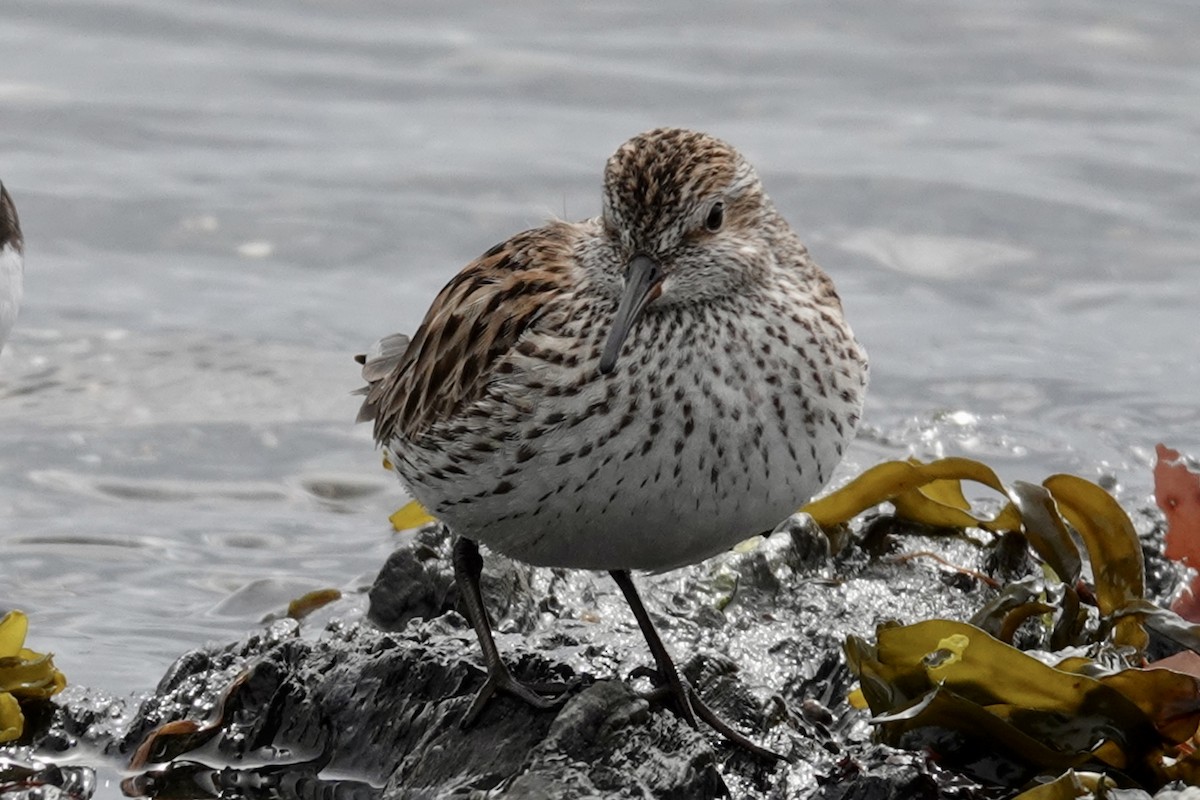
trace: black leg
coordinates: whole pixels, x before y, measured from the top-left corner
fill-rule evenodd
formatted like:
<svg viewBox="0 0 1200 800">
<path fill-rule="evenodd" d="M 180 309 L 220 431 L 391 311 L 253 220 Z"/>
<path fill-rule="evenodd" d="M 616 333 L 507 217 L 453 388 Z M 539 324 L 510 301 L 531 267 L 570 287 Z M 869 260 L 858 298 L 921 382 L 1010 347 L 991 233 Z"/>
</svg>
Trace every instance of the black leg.
<svg viewBox="0 0 1200 800">
<path fill-rule="evenodd" d="M 501 659 L 493 637 L 489 620 L 484 606 L 480 588 L 482 561 L 478 546 L 474 541 L 457 536 L 453 548 L 453 562 L 455 577 L 463 609 L 475 630 L 487 665 L 487 677 L 460 724 L 466 728 L 473 723 L 496 691 L 507 693 L 539 709 L 552 709 L 565 701 L 564 684 L 531 685 L 522 684 L 513 677 Z M 539 690 L 551 695 L 543 696 Z"/>
<path fill-rule="evenodd" d="M 697 727 L 696 716 L 703 720 L 727 740 L 762 758 L 777 760 L 783 757 L 756 744 L 724 722 L 703 702 L 692 687 L 680 676 L 676 667 L 655 629 L 627 570 L 615 570 L 609 572 L 621 589 L 638 623 L 656 663 L 657 676 L 662 692 L 671 696 L 678 714 L 693 727 Z"/>
<path fill-rule="evenodd" d="M 692 690 L 681 678 L 675 665 L 660 638 L 638 594 L 628 571 L 623 569 L 609 572 L 622 591 L 637 621 L 656 663 L 658 677 L 660 682 L 664 683 L 675 703 L 678 714 L 694 728 L 697 724 L 691 701 Z"/>
</svg>

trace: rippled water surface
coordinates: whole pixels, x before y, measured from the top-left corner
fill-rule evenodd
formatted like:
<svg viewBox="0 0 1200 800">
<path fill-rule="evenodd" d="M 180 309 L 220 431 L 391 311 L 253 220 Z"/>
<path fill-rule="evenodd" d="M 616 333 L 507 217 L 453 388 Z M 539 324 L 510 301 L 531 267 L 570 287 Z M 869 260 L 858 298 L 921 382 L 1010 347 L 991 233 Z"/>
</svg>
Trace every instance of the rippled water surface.
<svg viewBox="0 0 1200 800">
<path fill-rule="evenodd" d="M 402 500 L 362 428 L 354 428 L 356 370 L 349 357 L 385 333 L 414 328 L 432 296 L 459 267 L 497 241 L 554 214 L 578 219 L 598 212 L 600 167 L 630 134 L 665 123 L 702 128 L 736 143 L 757 165 L 770 194 L 838 284 L 852 323 L 874 359 L 867 425 L 846 469 L 910 452 L 976 454 L 1009 478 L 1038 479 L 1057 469 L 1116 476 L 1129 503 L 1145 499 L 1155 441 L 1200 454 L 1200 78 L 1195 40 L 1200 7 L 1190 2 L 914 3 L 608 4 L 577 8 L 536 1 L 512 8 L 452 1 L 419 8 L 382 2 L 243 2 L 9 0 L 0 27 L 0 175 L 18 202 L 28 241 L 27 303 L 0 364 L 0 605 L 31 614 L 31 646 L 51 650 L 71 681 L 120 694 L 150 689 L 175 656 L 206 641 L 234 638 L 309 588 L 363 586 L 391 548 L 386 514 Z"/>
</svg>

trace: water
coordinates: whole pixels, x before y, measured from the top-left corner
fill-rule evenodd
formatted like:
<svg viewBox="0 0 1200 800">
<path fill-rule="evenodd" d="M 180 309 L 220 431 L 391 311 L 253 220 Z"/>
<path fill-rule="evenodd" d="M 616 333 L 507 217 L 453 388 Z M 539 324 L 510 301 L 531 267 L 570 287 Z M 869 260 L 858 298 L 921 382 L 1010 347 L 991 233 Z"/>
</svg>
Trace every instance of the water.
<svg viewBox="0 0 1200 800">
<path fill-rule="evenodd" d="M 572 9 L 541 1 L 510 8 L 457 1 L 401 10 L 389 3 L 8 0 L 0 26 L 0 174 L 17 201 L 28 239 L 26 304 L 0 366 L 0 604 L 31 614 L 31 646 L 52 651 L 70 681 L 118 694 L 149 690 L 177 654 L 208 641 L 233 639 L 309 588 L 363 586 L 391 548 L 386 516 L 402 499 L 354 417 L 356 368 L 349 357 L 392 330 L 412 330 L 435 292 L 459 267 L 494 243 L 553 214 L 579 219 L 598 211 L 600 169 L 610 152 L 633 133 L 662 124 L 690 125 L 728 138 L 757 164 L 770 194 L 838 284 L 853 325 L 874 360 L 866 433 L 850 454 L 850 467 L 912 453 L 979 455 L 1008 477 L 1036 480 L 1058 469 L 1115 476 L 1131 503 L 1145 499 L 1155 441 L 1200 455 L 1200 163 L 1199 6 L 1181 1 L 966 4 L 955 2 L 711 5 L 676 2 Z"/>
</svg>

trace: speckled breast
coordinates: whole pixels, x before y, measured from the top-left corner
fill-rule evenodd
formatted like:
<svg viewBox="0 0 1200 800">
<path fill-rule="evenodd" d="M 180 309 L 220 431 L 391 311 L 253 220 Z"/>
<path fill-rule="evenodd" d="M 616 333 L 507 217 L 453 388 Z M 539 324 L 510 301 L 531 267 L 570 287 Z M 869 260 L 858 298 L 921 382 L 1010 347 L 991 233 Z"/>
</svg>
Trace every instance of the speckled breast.
<svg viewBox="0 0 1200 800">
<path fill-rule="evenodd" d="M 504 373 L 472 407 L 416 442 L 395 439 L 388 448 L 395 467 L 418 501 L 458 533 L 520 560 L 538 565 L 594 569 L 664 569 L 697 562 L 774 527 L 803 504 L 826 482 L 858 424 L 866 380 L 865 356 L 839 319 L 810 309 L 795 318 L 772 315 L 748 318 L 734 309 L 706 308 L 694 319 L 671 313 L 648 315 L 624 349 L 614 373 L 601 377 L 596 367 L 604 330 L 537 331 L 522 340 Z"/>
</svg>

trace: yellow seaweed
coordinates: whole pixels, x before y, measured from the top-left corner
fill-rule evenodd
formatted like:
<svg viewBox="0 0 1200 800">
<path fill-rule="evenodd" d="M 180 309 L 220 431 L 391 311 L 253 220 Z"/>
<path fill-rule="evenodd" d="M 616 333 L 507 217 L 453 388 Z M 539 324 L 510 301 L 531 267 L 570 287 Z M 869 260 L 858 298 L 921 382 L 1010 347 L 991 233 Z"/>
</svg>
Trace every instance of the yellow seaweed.
<svg viewBox="0 0 1200 800">
<path fill-rule="evenodd" d="M 1108 492 L 1093 483 L 1073 475 L 1059 474 L 1046 479 L 1042 484 L 1053 497 L 1061 513 L 1082 538 L 1088 551 L 1093 570 L 1097 604 L 1101 613 L 1107 617 L 1145 597 L 1145 573 L 1141 546 L 1130 518 Z M 1125 616 L 1115 621 L 1113 643 L 1131 646 L 1141 653 L 1145 648 L 1149 639 L 1140 619 L 1135 616 Z"/>
<path fill-rule="evenodd" d="M 1054 503 L 1054 499 L 1045 487 L 1015 480 L 1009 494 L 1021 515 L 1024 531 L 1034 549 L 1045 561 L 1061 581 L 1073 585 L 1079 577 L 1082 565 L 1079 552 Z"/>
<path fill-rule="evenodd" d="M 1172 780 L 1200 783 L 1200 752 L 1191 749 L 1200 738 L 1200 678 L 1166 669 L 1140 668 L 1149 628 L 1200 653 L 1200 628 L 1146 601 L 1141 543 L 1128 516 L 1108 492 L 1084 478 L 1056 474 L 1039 485 L 1017 482 L 1007 489 L 989 467 L 969 459 L 950 458 L 930 463 L 889 462 L 870 469 L 842 489 L 803 508 L 823 527 L 840 525 L 867 508 L 890 500 L 898 518 L 940 527 L 1022 532 L 1042 564 L 1042 574 L 1006 587 L 967 623 L 934 619 L 907 625 L 888 623 L 877 628 L 874 644 L 852 635 L 845 642 L 846 660 L 859 681 L 851 704 L 868 706 L 883 741 L 898 746 L 907 732 L 926 727 L 954 730 L 972 744 L 961 753 L 998 750 L 1046 774 L 1066 773 L 1021 795 L 1026 800 L 1073 798 L 1104 783 L 1098 774 L 1069 771 L 1083 766 L 1117 771 L 1153 790 Z M 1039 615 L 1052 650 L 1089 644 L 1086 657 L 1076 652 L 1052 667 L 1008 644 L 1019 626 Z M 962 494 L 962 480 L 975 481 L 1005 495 L 1009 502 L 993 520 L 979 518 Z M 1094 592 L 1076 588 L 1085 555 L 1092 568 Z M 1088 627 L 1080 596 L 1093 602 L 1102 624 Z M 1058 591 L 1048 591 L 1047 581 L 1061 582 Z"/>
<path fill-rule="evenodd" d="M 313 612 L 324 606 L 341 598 L 343 593 L 334 588 L 325 588 L 312 591 L 290 601 L 288 607 L 287 616 L 296 620 L 301 620 Z"/>
<path fill-rule="evenodd" d="M 18 655 L 23 646 L 28 627 L 28 620 L 24 613 L 17 611 L 13 611 L 6 614 L 0 621 L 0 658 L 14 657 Z"/>
<path fill-rule="evenodd" d="M 888 501 L 893 502 L 898 517 L 931 526 L 959 528 L 977 527 L 994 532 L 1019 528 L 1020 516 L 1011 502 L 994 518 L 981 517 L 971 512 L 960 486 L 960 480 L 972 480 L 1005 495 L 1006 490 L 992 469 L 973 459 L 950 457 L 925 464 L 913 461 L 885 462 L 869 469 L 840 489 L 808 504 L 801 510 L 811 515 L 818 524 L 826 528 L 847 522 L 862 511 Z"/>
<path fill-rule="evenodd" d="M 1083 661 L 1074 657 L 1063 662 L 1064 669 L 1052 667 L 967 623 L 937 619 L 904 626 L 886 625 L 877 629 L 875 646 L 853 636 L 847 640 L 847 659 L 886 742 L 896 744 L 905 731 L 927 726 L 953 729 L 1006 751 L 1041 769 L 1061 770 L 1090 763 L 1114 769 L 1148 768 L 1154 774 L 1193 774 L 1197 762 L 1184 759 L 1176 763 L 1165 757 L 1195 734 L 1200 723 L 1200 678 L 1166 670 L 1130 668 L 1093 678 L 1078 671 Z"/>
<path fill-rule="evenodd" d="M 0 744 L 18 739 L 23 732 L 25 720 L 18 701 L 12 694 L 5 692 L 0 692 Z"/>
<path fill-rule="evenodd" d="M 0 620 L 0 743 L 19 739 L 24 729 L 24 715 L 20 706 L 21 701 L 45 700 L 65 688 L 65 676 L 54 667 L 51 655 L 38 653 L 23 646 L 28 627 L 28 619 L 22 611 L 11 611 Z"/>
<path fill-rule="evenodd" d="M 414 499 L 388 517 L 395 531 L 403 531 L 421 527 L 436 520 L 428 513 L 419 502 Z"/>
</svg>

